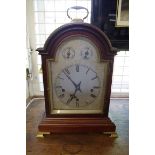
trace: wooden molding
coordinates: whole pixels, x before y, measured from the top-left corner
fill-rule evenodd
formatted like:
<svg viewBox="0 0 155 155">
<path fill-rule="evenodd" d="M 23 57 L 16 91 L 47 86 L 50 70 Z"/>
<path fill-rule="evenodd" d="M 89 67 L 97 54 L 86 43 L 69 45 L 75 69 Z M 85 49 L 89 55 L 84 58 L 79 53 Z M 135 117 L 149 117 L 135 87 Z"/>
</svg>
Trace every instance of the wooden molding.
<svg viewBox="0 0 155 155">
<path fill-rule="evenodd" d="M 115 132 L 116 128 L 115 124 L 107 117 L 103 118 L 68 118 L 52 118 L 44 117 L 40 124 L 39 124 L 38 128 L 40 132 L 44 132 L 59 133 L 77 133 L 82 132 L 80 133 L 87 132 Z"/>
</svg>

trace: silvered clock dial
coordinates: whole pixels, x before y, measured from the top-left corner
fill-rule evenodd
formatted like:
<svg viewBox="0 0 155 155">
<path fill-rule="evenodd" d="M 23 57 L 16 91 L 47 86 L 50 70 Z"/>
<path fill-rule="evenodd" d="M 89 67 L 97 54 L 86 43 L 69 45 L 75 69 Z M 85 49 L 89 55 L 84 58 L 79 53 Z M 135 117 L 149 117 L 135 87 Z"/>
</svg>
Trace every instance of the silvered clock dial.
<svg viewBox="0 0 155 155">
<path fill-rule="evenodd" d="M 68 67 L 64 68 L 61 72 L 56 78 L 55 84 L 55 88 L 56 94 L 60 101 L 66 105 L 72 107 L 81 107 L 86 106 L 94 102 L 98 96 L 101 87 L 99 78 L 96 72 L 90 67 L 83 65 L 79 64 L 75 64 Z"/>
<path fill-rule="evenodd" d="M 50 97 L 52 105 L 51 106 L 51 112 L 56 114 L 61 113 L 69 114 L 80 113 L 78 114 L 87 113 L 102 113 L 102 108 L 103 110 L 104 105 L 105 85 L 107 67 L 107 63 L 101 63 L 99 59 L 100 59 L 99 54 L 99 50 L 95 44 L 91 40 L 86 37 L 82 36 L 72 36 L 64 40 L 63 40 L 57 49 L 57 53 L 55 57 L 56 61 L 49 61 L 49 72 L 51 73 L 51 77 L 49 79 L 51 85 L 50 92 Z"/>
<path fill-rule="evenodd" d="M 69 47 L 68 47 L 64 49 L 62 53 L 63 57 L 66 59 L 71 59 L 75 56 L 75 52 L 73 48 Z"/>
<path fill-rule="evenodd" d="M 81 50 L 81 54 L 82 58 L 87 60 L 87 59 L 91 58 L 93 52 L 92 51 L 90 47 L 86 47 Z"/>
</svg>

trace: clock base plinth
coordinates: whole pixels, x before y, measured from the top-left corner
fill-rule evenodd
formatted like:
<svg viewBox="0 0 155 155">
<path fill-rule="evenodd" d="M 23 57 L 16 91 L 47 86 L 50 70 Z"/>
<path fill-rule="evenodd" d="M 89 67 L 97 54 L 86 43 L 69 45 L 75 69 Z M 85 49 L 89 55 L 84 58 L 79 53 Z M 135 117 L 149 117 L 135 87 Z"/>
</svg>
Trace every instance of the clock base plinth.
<svg viewBox="0 0 155 155">
<path fill-rule="evenodd" d="M 114 133 L 116 129 L 116 127 L 114 123 L 110 120 L 111 119 L 107 117 L 101 118 L 63 118 L 51 118 L 45 117 L 41 122 L 38 127 L 40 133 L 41 132 L 59 133 L 81 133 L 98 132 L 107 133 L 109 132 Z"/>
</svg>

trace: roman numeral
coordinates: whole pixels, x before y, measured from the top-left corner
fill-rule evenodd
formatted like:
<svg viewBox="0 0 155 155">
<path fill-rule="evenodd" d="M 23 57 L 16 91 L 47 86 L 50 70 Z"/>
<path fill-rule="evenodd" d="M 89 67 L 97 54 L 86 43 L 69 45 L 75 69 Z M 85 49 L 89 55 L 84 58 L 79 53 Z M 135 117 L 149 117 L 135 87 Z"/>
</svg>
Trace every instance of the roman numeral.
<svg viewBox="0 0 155 155">
<path fill-rule="evenodd" d="M 76 107 L 79 107 L 79 103 L 80 102 L 76 101 Z"/>
<path fill-rule="evenodd" d="M 89 95 L 94 98 L 95 98 L 97 97 L 93 94 Z"/>
<path fill-rule="evenodd" d="M 79 72 L 79 65 L 76 65 L 76 72 Z"/>
<path fill-rule="evenodd" d="M 62 77 L 58 76 L 57 78 L 64 80 Z"/>
<path fill-rule="evenodd" d="M 68 74 L 70 74 L 69 70 L 67 68 L 65 69 L 63 70 Z"/>
<path fill-rule="evenodd" d="M 59 95 L 59 98 L 63 98 L 64 96 L 64 94 Z"/>
<path fill-rule="evenodd" d="M 79 107 L 79 100 L 80 99 L 76 98 L 76 107 Z"/>
<path fill-rule="evenodd" d="M 94 80 L 98 77 L 96 75 L 95 77 L 90 80 Z"/>
<path fill-rule="evenodd" d="M 90 69 L 89 67 L 88 70 L 86 71 L 86 75 Z"/>
</svg>

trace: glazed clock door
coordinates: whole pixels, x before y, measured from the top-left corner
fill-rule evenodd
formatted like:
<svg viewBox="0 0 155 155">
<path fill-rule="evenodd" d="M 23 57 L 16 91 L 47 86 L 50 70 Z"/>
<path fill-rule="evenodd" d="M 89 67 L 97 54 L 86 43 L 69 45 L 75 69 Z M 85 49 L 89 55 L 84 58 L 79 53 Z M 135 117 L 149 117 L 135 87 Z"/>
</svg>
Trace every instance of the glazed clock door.
<svg viewBox="0 0 155 155">
<path fill-rule="evenodd" d="M 55 82 L 55 87 L 54 89 L 56 92 L 57 97 L 61 100 L 60 101 L 70 108 L 82 108 L 89 105 L 89 104 L 93 103 L 98 96 L 100 91 L 101 86 L 100 85 L 100 81 L 98 76 L 96 72 L 91 69 L 90 67 L 80 64 L 74 64 L 62 70 L 63 71 L 59 74 L 58 75 Z"/>
<path fill-rule="evenodd" d="M 56 51 L 55 59 L 48 59 L 48 83 L 50 86 L 49 97 L 50 95 L 50 102 L 51 114 L 103 114 L 104 102 L 107 76 L 107 72 L 108 62 L 100 62 L 99 48 L 97 46 L 93 41 L 86 37 L 81 35 L 73 35 L 63 40 L 59 45 Z"/>
</svg>

